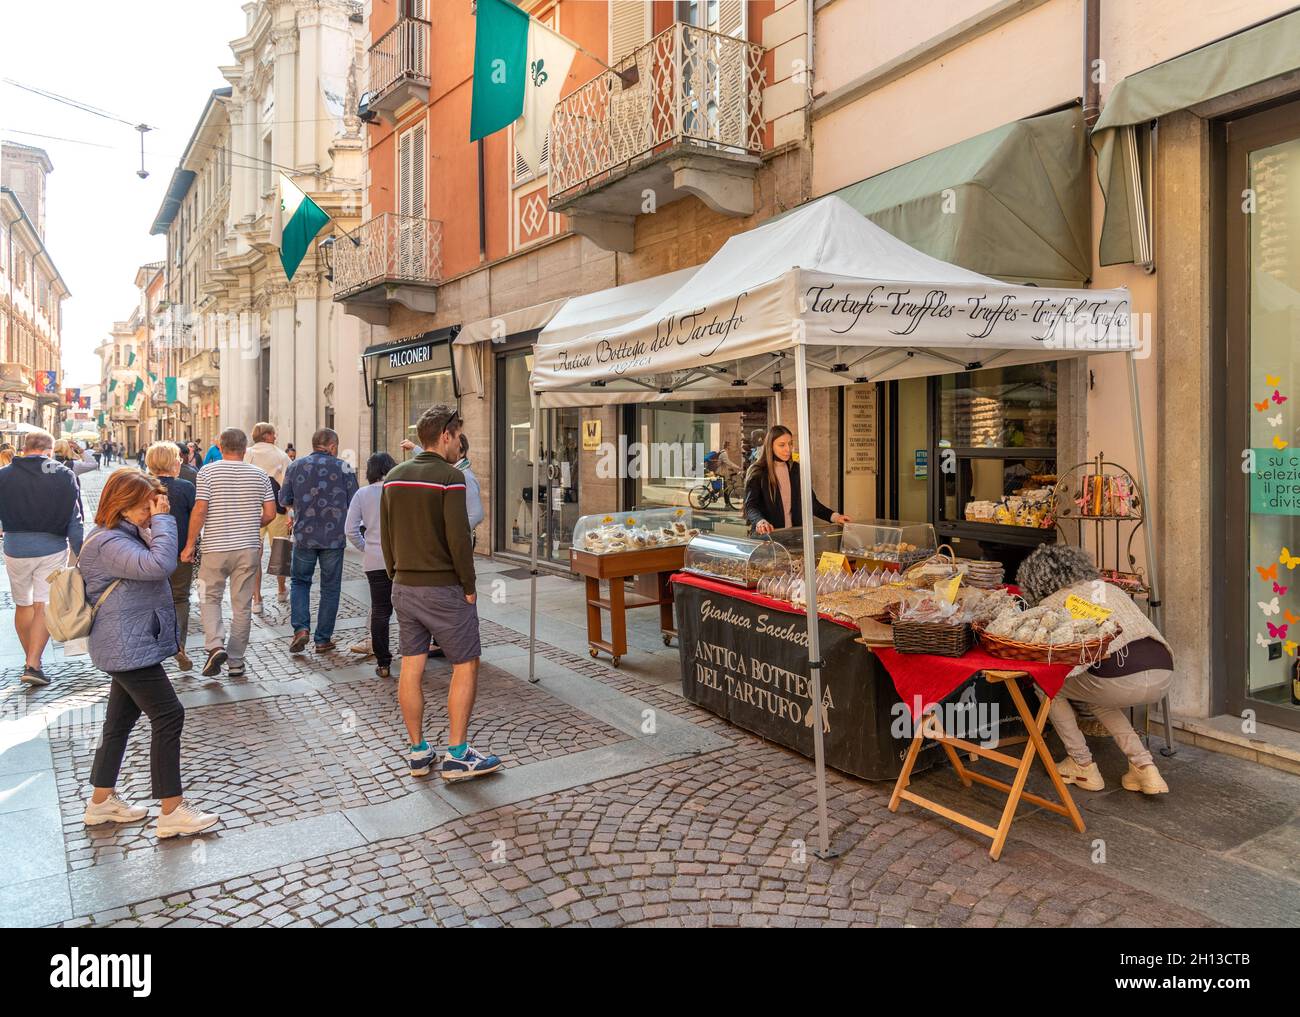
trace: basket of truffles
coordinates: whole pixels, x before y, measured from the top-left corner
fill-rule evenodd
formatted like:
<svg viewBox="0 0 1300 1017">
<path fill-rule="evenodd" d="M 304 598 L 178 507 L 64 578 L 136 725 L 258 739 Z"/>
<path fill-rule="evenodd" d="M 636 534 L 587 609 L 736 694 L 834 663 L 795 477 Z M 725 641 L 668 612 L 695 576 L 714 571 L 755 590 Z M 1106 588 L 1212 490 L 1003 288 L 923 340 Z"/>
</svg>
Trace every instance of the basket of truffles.
<svg viewBox="0 0 1300 1017">
<path fill-rule="evenodd" d="M 992 655 L 1014 660 L 1053 663 L 1093 664 L 1107 657 L 1110 644 L 1121 633 L 1118 624 L 1110 619 L 1102 621 L 1086 618 L 1076 618 L 1065 609 L 1042 605 L 1023 610 L 1013 601 L 991 620 L 974 626 L 975 633 L 984 650 Z"/>
</svg>

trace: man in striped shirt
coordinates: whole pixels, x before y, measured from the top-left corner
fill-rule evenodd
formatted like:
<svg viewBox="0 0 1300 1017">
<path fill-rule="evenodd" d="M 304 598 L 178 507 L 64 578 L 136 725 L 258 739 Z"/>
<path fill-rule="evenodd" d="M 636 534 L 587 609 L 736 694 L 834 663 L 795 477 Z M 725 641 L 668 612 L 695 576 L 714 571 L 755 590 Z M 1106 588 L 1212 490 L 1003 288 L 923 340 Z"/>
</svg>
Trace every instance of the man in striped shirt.
<svg viewBox="0 0 1300 1017">
<path fill-rule="evenodd" d="M 221 457 L 203 466 L 196 479 L 196 501 L 191 516 L 187 542 L 181 553 L 181 561 L 193 561 L 196 542 L 202 534 L 202 553 L 198 575 L 201 600 L 201 617 L 208 657 L 201 673 L 206 677 L 216 676 L 228 661 L 228 675 L 235 679 L 245 674 L 244 657 L 251 629 L 252 603 L 259 572 L 262 541 L 260 530 L 276 516 L 276 504 L 267 472 L 243 461 L 248 443 L 247 435 L 238 428 L 227 428 L 217 438 Z M 221 604 L 227 580 L 230 584 L 232 615 L 229 639 L 227 643 Z"/>
</svg>

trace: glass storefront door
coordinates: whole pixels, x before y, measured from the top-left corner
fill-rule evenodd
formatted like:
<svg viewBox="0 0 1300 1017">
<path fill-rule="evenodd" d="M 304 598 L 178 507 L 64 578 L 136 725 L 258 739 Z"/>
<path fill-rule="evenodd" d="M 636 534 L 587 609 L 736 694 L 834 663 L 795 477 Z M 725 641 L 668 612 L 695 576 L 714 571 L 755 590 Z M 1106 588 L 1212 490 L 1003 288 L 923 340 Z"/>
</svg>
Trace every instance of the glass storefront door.
<svg viewBox="0 0 1300 1017">
<path fill-rule="evenodd" d="M 1300 102 L 1227 124 L 1226 263 L 1228 300 L 1227 341 L 1228 390 L 1224 402 L 1229 424 L 1225 454 L 1230 461 L 1242 455 L 1241 471 L 1225 462 L 1224 474 L 1236 474 L 1228 482 L 1229 594 L 1226 611 L 1230 634 L 1226 657 L 1227 705 L 1235 714 L 1251 708 L 1265 722 L 1300 729 L 1300 569 L 1300 413 L 1300 235 Z"/>
<path fill-rule="evenodd" d="M 533 444 L 528 380 L 532 358 L 527 348 L 501 355 L 497 358 L 498 406 L 497 475 L 503 479 L 493 499 L 496 531 L 496 550 L 525 557 L 530 554 L 533 516 L 532 455 L 536 448 L 541 451 L 537 492 L 539 517 L 538 560 L 566 566 L 574 526 L 579 516 L 579 490 L 580 411 L 574 407 L 541 411 L 539 443 Z"/>
</svg>

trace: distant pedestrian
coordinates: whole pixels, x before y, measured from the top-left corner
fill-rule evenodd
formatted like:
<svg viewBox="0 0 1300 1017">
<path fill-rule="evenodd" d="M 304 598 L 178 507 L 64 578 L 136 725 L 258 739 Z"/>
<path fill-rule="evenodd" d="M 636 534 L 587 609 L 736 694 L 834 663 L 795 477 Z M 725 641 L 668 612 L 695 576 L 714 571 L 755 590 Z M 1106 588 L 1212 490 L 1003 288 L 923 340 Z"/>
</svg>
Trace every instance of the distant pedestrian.
<svg viewBox="0 0 1300 1017">
<path fill-rule="evenodd" d="M 349 503 L 357 490 L 356 469 L 338 457 L 339 436 L 331 428 L 321 428 L 312 437 L 313 452 L 288 466 L 280 496 L 280 504 L 293 510 L 293 534 L 291 608 L 292 637 L 290 651 L 300 654 L 311 637 L 319 654 L 335 649 L 333 637 L 339 603 L 346 538 L 344 530 Z M 311 632 L 310 593 L 314 575 L 318 565 L 321 573 L 321 592 L 314 638 Z"/>
<path fill-rule="evenodd" d="M 179 464 L 179 477 L 193 484 L 197 477 L 197 470 L 190 464 L 190 448 L 184 443 L 179 442 L 175 444 L 178 450 Z M 181 530 L 181 540 L 186 538 L 187 530 Z"/>
<path fill-rule="evenodd" d="M 293 443 L 288 443 L 285 450 L 288 457 L 291 461 L 296 460 L 297 456 L 295 447 Z"/>
<path fill-rule="evenodd" d="M 52 460 L 54 440 L 46 431 L 31 431 L 24 436 L 22 454 L 0 470 L 0 529 L 4 533 L 3 548 L 11 595 L 15 605 L 15 628 L 26 659 L 22 682 L 38 687 L 50 684 L 41 666 L 43 652 L 49 638 L 43 609 L 49 600 L 48 576 L 55 569 L 66 564 L 69 547 L 77 555 L 82 549 L 83 528 L 78 485 L 72 471 Z"/>
<path fill-rule="evenodd" d="M 462 432 L 460 436 L 459 458 L 455 465 L 465 476 L 466 486 L 466 506 L 473 543 L 476 543 L 476 528 L 483 521 L 485 514 L 482 501 L 480 483 L 472 470 L 468 454 L 470 445 L 467 436 Z"/>
<path fill-rule="evenodd" d="M 190 521 L 196 498 L 195 484 L 181 477 L 182 461 L 176 444 L 169 442 L 157 442 L 146 451 L 146 464 L 150 473 L 162 484 L 168 497 L 170 513 L 175 520 L 178 534 L 188 534 Z M 181 671 L 189 671 L 193 666 L 185 648 L 188 635 L 190 608 L 190 596 L 194 567 L 193 561 L 180 561 L 179 556 L 181 549 L 178 545 L 178 562 L 170 577 L 170 583 L 178 630 L 178 649 L 174 657 Z"/>
<path fill-rule="evenodd" d="M 273 493 L 277 502 L 277 514 L 270 524 L 262 528 L 262 539 L 269 546 L 276 537 L 289 537 L 288 510 L 279 503 L 279 495 L 284 481 L 285 473 L 291 462 L 286 454 L 275 445 L 276 430 L 273 424 L 265 422 L 255 424 L 252 433 L 252 441 L 245 455 L 245 461 L 262 469 L 271 479 Z M 261 585 L 262 569 L 259 555 L 257 583 L 255 587 L 253 607 L 254 612 L 259 614 L 263 612 Z M 287 577 L 281 575 L 276 577 L 278 590 L 277 599 L 282 603 L 288 600 Z"/>
<path fill-rule="evenodd" d="M 228 661 L 227 673 L 230 678 L 242 678 L 245 673 L 244 656 L 251 628 L 253 594 L 261 548 L 260 528 L 271 521 L 276 511 L 269 477 L 260 469 L 242 461 L 247 448 L 247 435 L 235 427 L 222 431 L 218 440 L 222 458 L 203 466 L 197 477 L 195 506 L 191 518 L 187 543 L 180 560 L 193 562 L 196 542 L 202 537 L 202 554 L 198 572 L 201 591 L 201 614 L 207 657 L 202 673 L 206 678 L 216 676 Z M 228 581 L 230 585 L 231 623 L 228 643 L 221 602 Z"/>
<path fill-rule="evenodd" d="M 219 441 L 213 443 L 207 451 L 202 460 L 202 467 L 223 458 L 223 453 Z"/>
<path fill-rule="evenodd" d="M 101 602 L 90 635 L 91 663 L 109 674 L 111 681 L 102 732 L 91 770 L 92 797 L 83 816 L 84 825 L 139 822 L 147 817 L 147 808 L 127 804 L 115 790 L 130 735 L 142 712 L 150 718 L 151 796 L 162 802 L 155 833 L 161 838 L 198 833 L 218 823 L 218 816 L 198 810 L 184 800 L 180 768 L 180 743 L 185 714 L 161 662 L 175 653 L 179 646 L 169 578 L 177 563 L 178 531 L 162 484 L 136 470 L 120 469 L 111 474 L 102 491 L 95 520 L 97 527 L 78 561 L 90 603 Z"/>
<path fill-rule="evenodd" d="M 436 640 L 453 666 L 448 698 L 449 744 L 438 771 L 447 781 L 475 777 L 500 769 L 502 761 L 494 755 L 480 753 L 468 744 L 467 731 L 475 696 L 481 651 L 477 612 L 474 560 L 465 496 L 465 476 L 451 464 L 459 458 L 461 419 L 454 407 L 435 404 L 420 417 L 416 431 L 423 451 L 395 467 L 386 477 L 381 498 L 380 535 L 387 574 L 393 581 L 393 602 L 398 619 L 402 662 L 397 696 L 410 742 L 408 764 L 411 776 L 427 775 L 438 754 L 424 739 L 422 678 L 431 640 Z"/>
<path fill-rule="evenodd" d="M 363 567 L 369 584 L 371 599 L 369 639 L 350 647 L 353 652 L 375 654 L 377 677 L 390 678 L 392 658 L 390 640 L 390 624 L 392 613 L 392 582 L 385 569 L 381 540 L 380 504 L 384 479 L 396 464 L 392 456 L 385 452 L 376 452 L 368 458 L 366 470 L 367 486 L 360 488 L 351 499 L 345 523 L 345 533 L 350 543 L 363 552 Z"/>
</svg>

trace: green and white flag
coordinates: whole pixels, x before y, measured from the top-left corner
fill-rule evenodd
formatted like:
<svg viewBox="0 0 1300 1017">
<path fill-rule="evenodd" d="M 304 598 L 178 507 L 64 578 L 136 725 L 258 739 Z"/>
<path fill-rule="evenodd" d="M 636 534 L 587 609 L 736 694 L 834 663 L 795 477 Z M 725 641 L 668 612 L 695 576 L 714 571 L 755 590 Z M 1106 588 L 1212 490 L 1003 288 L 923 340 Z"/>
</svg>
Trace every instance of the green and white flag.
<svg viewBox="0 0 1300 1017">
<path fill-rule="evenodd" d="M 534 172 L 538 170 L 553 111 L 578 49 L 572 42 L 533 19 L 508 0 L 479 0 L 477 10 L 471 125 L 471 142 L 515 123 L 515 142 L 518 152 Z"/>
<path fill-rule="evenodd" d="M 291 280 L 318 232 L 331 218 L 308 196 L 283 174 L 279 174 L 279 200 L 275 208 L 271 231 L 271 243 L 279 249 L 281 262 L 287 278 Z"/>
</svg>

